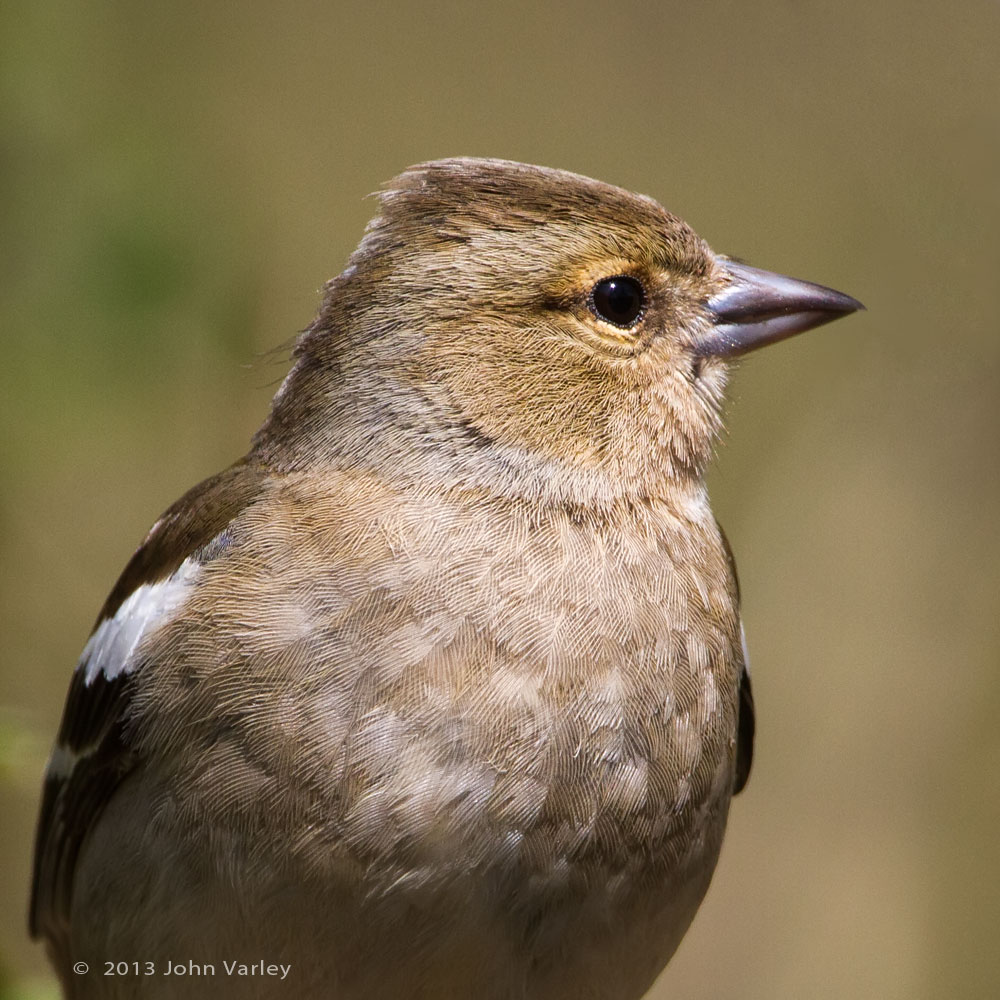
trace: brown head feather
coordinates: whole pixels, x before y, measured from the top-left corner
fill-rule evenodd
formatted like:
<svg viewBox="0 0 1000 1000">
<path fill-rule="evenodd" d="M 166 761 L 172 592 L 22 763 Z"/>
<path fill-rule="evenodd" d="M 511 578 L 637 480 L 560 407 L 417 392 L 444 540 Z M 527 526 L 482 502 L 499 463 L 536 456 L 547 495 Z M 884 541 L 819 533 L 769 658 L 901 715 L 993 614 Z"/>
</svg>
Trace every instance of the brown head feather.
<svg viewBox="0 0 1000 1000">
<path fill-rule="evenodd" d="M 717 431 L 725 371 L 722 361 L 698 358 L 691 345 L 708 321 L 703 303 L 724 284 L 710 249 L 686 224 L 650 199 L 571 173 L 497 160 L 451 159 L 414 166 L 389 183 L 381 195 L 381 209 L 343 273 L 328 284 L 320 315 L 297 343 L 295 366 L 256 442 L 257 456 L 282 468 L 351 464 L 360 457 L 396 477 L 437 475 L 442 485 L 484 486 L 501 493 L 534 499 L 603 503 L 696 488 Z M 587 304 L 595 281 L 619 274 L 635 275 L 647 289 L 647 308 L 635 330 L 622 331 L 599 319 Z"/>
</svg>

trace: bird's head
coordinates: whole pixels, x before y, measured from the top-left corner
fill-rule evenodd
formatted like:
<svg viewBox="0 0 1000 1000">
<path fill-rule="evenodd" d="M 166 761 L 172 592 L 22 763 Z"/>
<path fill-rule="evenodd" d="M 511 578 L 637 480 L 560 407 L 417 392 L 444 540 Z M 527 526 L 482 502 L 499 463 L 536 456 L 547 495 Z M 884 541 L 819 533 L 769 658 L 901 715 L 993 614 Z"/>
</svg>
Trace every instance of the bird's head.
<svg viewBox="0 0 1000 1000">
<path fill-rule="evenodd" d="M 381 209 L 343 273 L 328 284 L 320 314 L 297 344 L 295 365 L 258 440 L 257 449 L 288 462 L 367 461 L 408 476 L 531 496 L 548 495 L 587 502 L 654 495 L 699 484 L 717 434 L 728 358 L 855 310 L 860 303 L 828 289 L 750 268 L 714 254 L 687 224 L 649 198 L 566 172 L 497 160 L 451 159 L 414 166 L 389 183 L 381 194 Z"/>
</svg>

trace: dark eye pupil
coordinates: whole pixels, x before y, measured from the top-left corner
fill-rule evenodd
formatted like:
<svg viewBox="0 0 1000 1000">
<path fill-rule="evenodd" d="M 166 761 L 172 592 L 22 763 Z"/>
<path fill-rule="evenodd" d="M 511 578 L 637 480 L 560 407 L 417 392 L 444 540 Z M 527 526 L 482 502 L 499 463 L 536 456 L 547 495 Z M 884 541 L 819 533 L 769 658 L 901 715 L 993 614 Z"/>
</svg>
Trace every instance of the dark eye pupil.
<svg viewBox="0 0 1000 1000">
<path fill-rule="evenodd" d="M 631 327 L 641 315 L 644 303 L 644 295 L 642 285 L 633 278 L 626 276 L 617 276 L 599 281 L 594 287 L 592 293 L 592 309 L 598 317 L 617 326 L 624 327 Z"/>
</svg>

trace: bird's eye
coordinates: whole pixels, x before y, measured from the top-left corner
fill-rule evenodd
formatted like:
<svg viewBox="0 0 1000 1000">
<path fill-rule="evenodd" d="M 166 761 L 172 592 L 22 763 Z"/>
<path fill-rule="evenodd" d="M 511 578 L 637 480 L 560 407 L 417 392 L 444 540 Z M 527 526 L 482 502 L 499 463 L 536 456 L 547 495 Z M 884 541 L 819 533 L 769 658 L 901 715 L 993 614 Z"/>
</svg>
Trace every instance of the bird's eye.
<svg viewBox="0 0 1000 1000">
<path fill-rule="evenodd" d="M 645 303 L 644 289 L 638 280 L 628 276 L 620 275 L 603 279 L 595 284 L 591 292 L 590 301 L 590 308 L 598 318 L 622 328 L 630 328 L 636 324 L 642 315 Z"/>
</svg>

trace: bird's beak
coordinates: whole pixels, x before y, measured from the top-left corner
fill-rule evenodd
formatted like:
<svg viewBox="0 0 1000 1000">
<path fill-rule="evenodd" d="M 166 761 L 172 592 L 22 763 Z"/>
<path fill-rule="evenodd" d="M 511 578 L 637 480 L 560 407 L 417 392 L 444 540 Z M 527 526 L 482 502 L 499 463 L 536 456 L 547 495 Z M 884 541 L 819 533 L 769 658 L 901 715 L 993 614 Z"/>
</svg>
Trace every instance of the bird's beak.
<svg viewBox="0 0 1000 1000">
<path fill-rule="evenodd" d="M 818 326 L 865 307 L 856 299 L 827 287 L 756 268 L 724 258 L 718 258 L 718 264 L 732 279 L 723 290 L 708 300 L 707 306 L 713 325 L 695 346 L 699 354 L 708 356 L 735 357 Z"/>
</svg>

